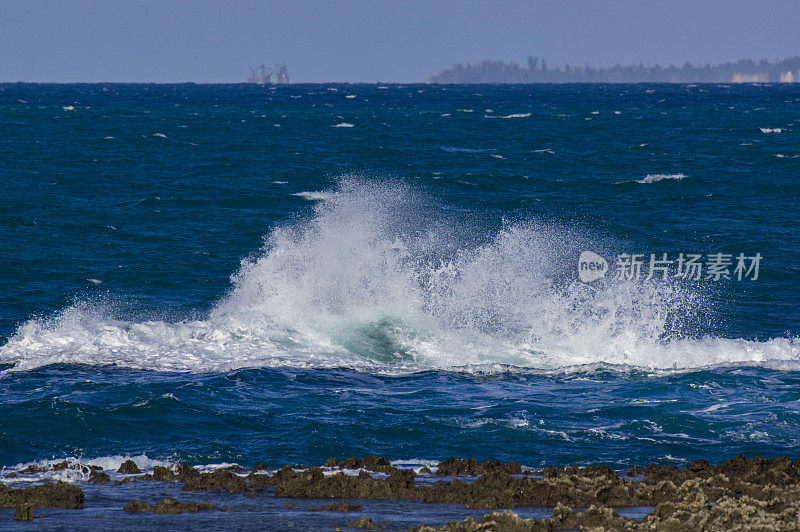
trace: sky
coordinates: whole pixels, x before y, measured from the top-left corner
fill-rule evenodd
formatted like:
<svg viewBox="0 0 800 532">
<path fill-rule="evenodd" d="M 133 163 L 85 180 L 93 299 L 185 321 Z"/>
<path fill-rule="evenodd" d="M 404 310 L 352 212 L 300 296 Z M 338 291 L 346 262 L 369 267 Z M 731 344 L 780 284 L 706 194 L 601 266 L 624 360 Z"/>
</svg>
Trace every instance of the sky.
<svg viewBox="0 0 800 532">
<path fill-rule="evenodd" d="M 716 63 L 745 58 L 774 60 L 800 54 L 800 0 L 674 0 L 666 1 L 632 0 L 475 1 L 465 0 L 390 1 L 368 0 L 259 0 L 127 0 L 0 0 L 0 82 L 241 82 L 247 79 L 249 65 L 286 63 L 293 82 L 420 82 L 455 63 L 495 59 L 524 63 L 528 54 L 543 57 L 553 66 L 569 63 L 590 65 Z"/>
</svg>

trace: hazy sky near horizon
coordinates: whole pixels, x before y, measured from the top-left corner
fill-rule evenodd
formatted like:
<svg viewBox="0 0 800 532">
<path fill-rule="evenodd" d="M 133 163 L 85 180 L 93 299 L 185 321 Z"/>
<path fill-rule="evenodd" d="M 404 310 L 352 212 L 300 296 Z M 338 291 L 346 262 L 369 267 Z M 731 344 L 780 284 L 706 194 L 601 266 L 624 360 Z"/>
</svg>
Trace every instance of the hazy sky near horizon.
<svg viewBox="0 0 800 532">
<path fill-rule="evenodd" d="M 306 0 L 214 0 L 194 1 L 172 0 L 0 0 L 0 81 L 63 82 L 96 81 L 123 82 L 244 82 L 250 65 L 286 62 L 294 82 L 352 81 L 419 82 L 456 62 L 476 62 L 488 58 L 523 63 L 528 54 L 546 58 L 549 64 L 651 64 L 715 63 L 744 58 L 782 58 L 800 54 L 800 0 L 695 0 L 515 1 L 430 0 L 426 1 Z"/>
</svg>

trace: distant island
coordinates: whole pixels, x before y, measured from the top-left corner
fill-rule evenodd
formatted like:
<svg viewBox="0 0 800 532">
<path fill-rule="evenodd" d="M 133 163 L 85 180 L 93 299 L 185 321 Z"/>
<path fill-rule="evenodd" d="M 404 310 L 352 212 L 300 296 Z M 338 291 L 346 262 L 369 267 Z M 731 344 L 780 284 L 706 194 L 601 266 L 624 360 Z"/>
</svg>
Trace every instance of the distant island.
<svg viewBox="0 0 800 532">
<path fill-rule="evenodd" d="M 800 55 L 773 62 L 765 60 L 755 61 L 747 59 L 715 65 L 695 66 L 687 62 L 681 67 L 672 66 L 616 65 L 610 67 L 570 66 L 548 66 L 547 60 L 534 56 L 528 56 L 526 66 L 494 60 L 485 60 L 477 64 L 459 63 L 429 78 L 430 83 L 641 83 L 747 83 L 770 82 L 800 82 Z"/>
</svg>

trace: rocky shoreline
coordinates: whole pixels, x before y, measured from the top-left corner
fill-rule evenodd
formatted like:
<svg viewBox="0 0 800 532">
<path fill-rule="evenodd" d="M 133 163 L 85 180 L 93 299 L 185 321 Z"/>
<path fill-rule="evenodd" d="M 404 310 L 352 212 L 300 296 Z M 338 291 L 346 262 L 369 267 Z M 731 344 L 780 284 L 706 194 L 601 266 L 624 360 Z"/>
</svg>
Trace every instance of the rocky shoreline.
<svg viewBox="0 0 800 532">
<path fill-rule="evenodd" d="M 84 482 L 112 487 L 137 482 L 162 482 L 179 485 L 184 493 L 223 492 L 249 498 L 274 497 L 287 500 L 285 507 L 291 510 L 299 499 L 330 499 L 332 503 L 304 510 L 315 512 L 361 512 L 359 501 L 382 500 L 459 505 L 466 509 L 488 510 L 484 517 L 411 528 L 418 531 L 470 531 L 485 530 L 542 531 L 575 529 L 624 530 L 800 530 L 800 460 L 737 457 L 715 466 L 701 459 L 683 467 L 650 465 L 621 472 L 602 466 L 526 470 L 518 463 L 453 458 L 430 468 L 401 468 L 382 457 L 371 456 L 364 458 L 330 459 L 321 467 L 284 467 L 274 472 L 261 463 L 249 470 L 239 466 L 203 472 L 185 463 L 172 468 L 157 466 L 145 473 L 130 459 L 114 471 L 66 462 L 4 474 L 0 478 L 0 508 L 14 508 L 14 520 L 35 520 L 35 509 L 52 508 L 82 510 L 85 497 L 79 483 L 52 482 L 21 488 L 7 486 L 21 475 L 71 470 L 84 475 Z M 123 507 L 126 513 L 170 514 L 230 511 L 206 501 L 181 502 L 166 497 L 156 504 L 132 500 Z M 552 514 L 546 518 L 522 518 L 508 510 L 529 507 L 552 508 Z M 382 528 L 380 514 L 352 520 L 344 528 Z M 645 507 L 650 511 L 641 519 L 621 516 L 621 508 Z"/>
</svg>

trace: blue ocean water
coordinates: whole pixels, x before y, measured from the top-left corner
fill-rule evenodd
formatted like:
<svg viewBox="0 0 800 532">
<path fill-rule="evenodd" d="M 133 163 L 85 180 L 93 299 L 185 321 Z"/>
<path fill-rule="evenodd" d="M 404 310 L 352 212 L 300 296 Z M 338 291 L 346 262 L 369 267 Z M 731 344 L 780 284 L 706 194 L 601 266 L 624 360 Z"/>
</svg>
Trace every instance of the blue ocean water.
<svg viewBox="0 0 800 532">
<path fill-rule="evenodd" d="M 456 86 L 408 85 L 2 85 L 0 89 L 0 463 L 7 465 L 69 457 L 110 462 L 134 455 L 142 462 L 318 464 L 327 458 L 375 454 L 423 463 L 459 456 L 515 460 L 529 466 L 604 463 L 618 467 L 653 462 L 680 465 L 700 457 L 715 463 L 736 454 L 796 457 L 800 434 L 800 85 L 600 85 Z M 608 274 L 588 284 L 579 279 L 578 258 L 589 250 L 608 260 Z M 680 256 L 701 255 L 700 279 L 678 277 Z M 641 255 L 643 276 L 625 275 L 624 256 Z M 730 263 L 719 280 L 709 272 L 711 257 L 721 253 Z M 671 260 L 668 270 L 646 280 L 650 258 Z M 741 253 L 746 270 L 735 270 Z"/>
</svg>

